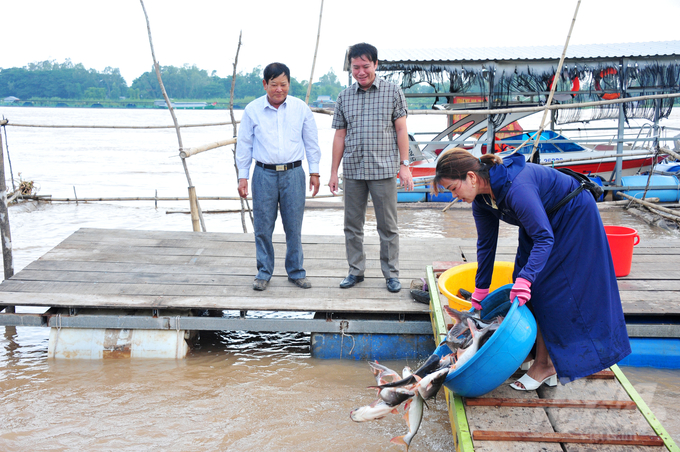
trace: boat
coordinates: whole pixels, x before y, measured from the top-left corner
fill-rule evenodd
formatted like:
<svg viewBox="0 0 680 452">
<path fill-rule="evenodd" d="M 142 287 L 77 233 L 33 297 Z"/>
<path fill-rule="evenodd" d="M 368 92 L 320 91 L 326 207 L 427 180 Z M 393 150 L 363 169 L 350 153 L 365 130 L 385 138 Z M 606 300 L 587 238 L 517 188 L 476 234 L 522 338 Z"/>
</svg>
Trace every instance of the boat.
<svg viewBox="0 0 680 452">
<path fill-rule="evenodd" d="M 201 109 L 214 108 L 214 104 L 209 106 L 207 102 L 177 102 L 171 101 L 171 104 L 174 109 Z M 155 100 L 153 105 L 157 108 L 168 108 L 165 100 Z"/>
<path fill-rule="evenodd" d="M 319 95 L 316 101 L 312 102 L 311 107 L 328 109 L 333 111 L 335 107 L 335 101 L 332 100 L 330 95 Z"/>
<path fill-rule="evenodd" d="M 414 177 L 419 178 L 434 177 L 438 157 L 443 151 L 457 147 L 465 149 L 478 157 L 487 153 L 487 132 L 481 133 L 487 126 L 487 114 L 471 114 L 460 119 L 438 134 L 420 150 L 418 144 L 411 143 L 410 153 L 412 162 L 409 167 Z M 595 146 L 591 148 L 582 145 L 552 130 L 543 130 L 538 145 L 538 163 L 555 167 L 565 167 L 590 176 L 598 176 L 605 180 L 611 180 L 618 156 L 616 149 L 609 146 Z M 652 150 L 642 147 L 628 147 L 622 151 L 622 175 L 627 176 L 649 171 L 654 161 L 659 162 L 666 156 L 660 155 L 655 157 Z M 532 136 L 532 132 L 524 132 L 508 137 L 499 137 L 495 144 L 495 152 L 502 156 L 512 152 Z M 511 113 L 506 116 L 497 127 L 498 130 L 532 113 Z M 517 150 L 529 160 L 533 147 L 531 143 Z"/>
</svg>

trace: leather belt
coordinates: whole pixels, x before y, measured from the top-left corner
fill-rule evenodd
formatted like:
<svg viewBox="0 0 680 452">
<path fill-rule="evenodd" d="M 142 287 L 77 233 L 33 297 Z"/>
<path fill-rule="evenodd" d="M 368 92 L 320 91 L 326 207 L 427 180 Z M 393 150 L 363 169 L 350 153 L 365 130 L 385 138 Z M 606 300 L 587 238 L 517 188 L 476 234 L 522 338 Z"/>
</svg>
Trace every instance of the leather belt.
<svg viewBox="0 0 680 452">
<path fill-rule="evenodd" d="M 303 161 L 299 160 L 294 162 L 285 164 L 265 164 L 256 160 L 256 165 L 261 167 L 265 169 L 279 171 L 285 171 L 301 166 L 302 162 Z"/>
</svg>

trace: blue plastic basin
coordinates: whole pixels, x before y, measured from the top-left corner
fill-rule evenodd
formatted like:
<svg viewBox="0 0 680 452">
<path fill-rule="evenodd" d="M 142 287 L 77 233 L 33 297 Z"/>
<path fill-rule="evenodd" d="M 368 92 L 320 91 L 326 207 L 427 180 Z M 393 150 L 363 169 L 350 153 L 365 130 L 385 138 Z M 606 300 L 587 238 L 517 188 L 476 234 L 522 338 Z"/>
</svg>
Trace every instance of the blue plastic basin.
<svg viewBox="0 0 680 452">
<path fill-rule="evenodd" d="M 519 306 L 518 302 L 510 304 L 509 295 L 512 284 L 508 284 L 497 289 L 486 297 L 482 303 L 482 309 L 483 319 L 491 319 L 498 315 L 506 315 L 498 329 L 472 358 L 460 368 L 449 374 L 444 383 L 446 387 L 459 396 L 470 397 L 477 397 L 485 394 L 493 390 L 505 382 L 520 366 L 531 350 L 536 339 L 537 327 L 535 319 L 527 306 Z M 443 341 L 434 353 L 442 357 L 450 353 L 449 348 Z"/>
</svg>

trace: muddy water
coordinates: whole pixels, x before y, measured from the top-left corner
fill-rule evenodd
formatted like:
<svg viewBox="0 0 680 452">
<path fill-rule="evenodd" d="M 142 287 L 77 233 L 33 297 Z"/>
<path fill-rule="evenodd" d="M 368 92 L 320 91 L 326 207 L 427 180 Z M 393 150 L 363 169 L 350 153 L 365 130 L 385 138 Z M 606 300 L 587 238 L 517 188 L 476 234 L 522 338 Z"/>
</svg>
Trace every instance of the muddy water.
<svg viewBox="0 0 680 452">
<path fill-rule="evenodd" d="M 400 415 L 391 415 L 381 421 L 359 424 L 349 421 L 349 410 L 372 402 L 376 395 L 365 387 L 375 382 L 365 362 L 315 360 L 310 355 L 308 334 L 254 334 L 243 332 L 202 333 L 198 344 L 184 361 L 47 361 L 47 330 L 20 327 L 0 329 L 0 451 L 48 450 L 217 450 L 234 451 L 287 450 L 304 451 L 337 450 L 388 451 L 404 450 L 388 441 L 408 430 Z M 185 196 L 187 183 L 177 158 L 175 132 L 67 131 L 10 128 L 8 136 L 14 175 L 38 183 L 41 194 L 91 196 L 152 196 L 157 189 L 160 196 Z M 152 202 L 129 203 L 27 204 L 10 208 L 15 264 L 17 271 L 39 257 L 80 227 L 147 229 L 190 231 L 188 215 L 166 213 L 179 208 L 187 209 L 185 203 L 164 203 L 155 209 Z M 0 108 L 0 112 L 14 122 L 68 124 L 169 124 L 167 112 L 151 111 Z M 680 371 L 624 368 L 634 385 L 674 438 L 680 441 Z M 455 209 L 445 213 L 433 210 L 402 210 L 399 217 L 401 233 L 409 237 L 476 237 L 469 209 Z M 189 164 L 199 195 L 236 195 L 231 156 L 225 152 L 192 157 Z M 412 444 L 410 451 L 453 450 L 446 405 L 440 400 L 426 408 L 421 429 Z M 342 234 L 341 210 L 308 210 L 303 234 Z M 678 241 L 678 236 L 646 225 L 636 218 L 616 209 L 601 212 L 605 223 L 636 227 L 643 237 L 663 237 Z M 241 232 L 241 219 L 237 214 L 205 215 L 208 231 Z M 322 145 L 322 180 L 327 177 L 331 136 L 330 119 L 320 118 L 319 123 Z M 226 129 L 186 132 L 185 146 L 214 141 L 227 133 Z M 226 120 L 226 112 L 181 112 L 180 121 L 199 123 Z M 435 132 L 439 125 L 419 122 L 422 118 L 409 118 L 409 127 Z M 400 361 L 384 363 L 398 371 L 407 364 L 415 368 L 419 363 Z M 374 234 L 374 218 L 369 215 L 366 234 Z M 502 235 L 515 238 L 514 228 L 504 227 Z M 224 208 L 224 203 L 204 203 L 204 208 Z"/>
</svg>

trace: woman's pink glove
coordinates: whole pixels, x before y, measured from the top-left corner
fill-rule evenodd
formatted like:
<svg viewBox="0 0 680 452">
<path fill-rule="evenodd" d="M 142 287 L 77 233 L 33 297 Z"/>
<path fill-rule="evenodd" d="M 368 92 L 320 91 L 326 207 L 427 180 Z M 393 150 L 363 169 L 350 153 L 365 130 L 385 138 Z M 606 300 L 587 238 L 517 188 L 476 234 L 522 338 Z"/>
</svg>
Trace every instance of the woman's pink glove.
<svg viewBox="0 0 680 452">
<path fill-rule="evenodd" d="M 483 289 L 475 288 L 475 289 L 471 297 L 470 301 L 473 307 L 477 310 L 482 310 L 481 302 L 489 293 L 491 289 Z"/>
<path fill-rule="evenodd" d="M 517 278 L 510 292 L 510 300 L 512 304 L 516 297 L 519 301 L 519 306 L 523 306 L 531 297 L 531 282 L 523 278 Z"/>
</svg>

